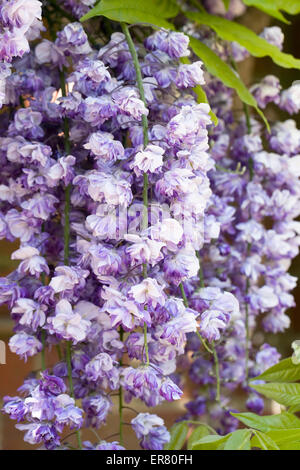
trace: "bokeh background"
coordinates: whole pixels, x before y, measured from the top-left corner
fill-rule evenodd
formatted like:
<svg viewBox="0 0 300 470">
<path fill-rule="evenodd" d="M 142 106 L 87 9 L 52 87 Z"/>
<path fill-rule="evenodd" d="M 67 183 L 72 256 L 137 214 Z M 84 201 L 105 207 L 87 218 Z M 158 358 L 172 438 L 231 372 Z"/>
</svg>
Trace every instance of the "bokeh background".
<svg viewBox="0 0 300 470">
<path fill-rule="evenodd" d="M 291 25 L 280 23 L 255 9 L 249 8 L 245 14 L 238 20 L 258 33 L 262 31 L 264 27 L 277 25 L 281 27 L 285 35 L 284 51 L 292 54 L 300 59 L 299 33 L 300 27 L 300 15 L 291 18 Z M 6 352 L 6 365 L 0 365 L 0 400 L 5 395 L 16 396 L 16 391 L 30 371 L 40 369 L 40 357 L 29 359 L 26 363 L 10 352 L 7 345 Z M 273 74 L 279 77 L 283 89 L 289 87 L 293 81 L 300 80 L 300 72 L 296 70 L 277 67 L 269 58 L 255 59 L 251 57 L 239 65 L 239 71 L 242 78 L 248 86 L 259 81 L 267 74 Z M 294 291 L 297 307 L 289 311 L 291 322 L 291 327 L 286 333 L 265 337 L 265 341 L 278 348 L 283 357 L 290 355 L 291 351 L 290 345 L 293 340 L 300 339 L 300 284 Z M 31 445 L 24 443 L 23 438 L 23 433 L 15 429 L 15 422 L 0 413 L 0 449 L 11 450 L 32 449 Z M 162 405 L 157 409 L 157 413 L 163 417 L 168 427 L 172 425 L 176 418 L 184 413 L 184 403 L 188 401 L 193 391 L 192 385 L 187 387 L 184 399 L 170 404 Z M 10 254 L 18 248 L 18 244 L 0 241 L 0 276 L 5 276 L 16 267 L 16 262 L 10 261 Z M 0 339 L 7 344 L 12 333 L 13 324 L 10 318 L 9 311 L 4 307 L 0 307 Z M 118 417 L 112 413 L 105 427 L 101 431 L 101 438 L 109 437 L 118 431 Z M 270 122 L 278 119 L 285 120 L 290 117 L 286 114 L 270 104 L 266 113 Z M 125 426 L 124 432 L 127 445 L 129 449 L 136 449 L 136 440 L 129 426 Z M 300 255 L 293 262 L 290 268 L 290 273 L 295 276 L 300 277 Z M 47 368 L 57 361 L 55 350 L 47 355 Z M 129 410 L 124 410 L 124 421 L 129 423 L 133 416 Z M 83 435 L 83 440 L 95 441 L 95 437 L 90 431 Z M 131 404 L 136 410 L 141 406 L 137 403 Z M 300 128 L 300 114 L 296 120 Z M 242 106 L 237 100 L 236 104 L 237 109 Z"/>
</svg>

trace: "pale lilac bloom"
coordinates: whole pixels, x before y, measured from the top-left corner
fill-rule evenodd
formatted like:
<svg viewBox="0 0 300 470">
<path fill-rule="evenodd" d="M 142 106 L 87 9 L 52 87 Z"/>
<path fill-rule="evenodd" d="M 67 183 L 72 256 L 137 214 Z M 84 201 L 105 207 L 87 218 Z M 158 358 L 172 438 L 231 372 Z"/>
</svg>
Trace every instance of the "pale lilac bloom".
<svg viewBox="0 0 300 470">
<path fill-rule="evenodd" d="M 266 75 L 260 83 L 253 86 L 250 89 L 256 99 L 258 104 L 260 108 L 265 108 L 268 103 L 272 102 L 278 105 L 280 101 L 280 94 L 281 86 L 278 78 L 273 75 Z"/>
<path fill-rule="evenodd" d="M 11 31 L 6 30 L 0 39 L 0 59 L 7 62 L 11 62 L 14 57 L 22 57 L 26 53 L 30 51 L 29 43 L 25 35 L 22 30 L 16 28 Z"/>
<path fill-rule="evenodd" d="M 170 435 L 166 428 L 162 419 L 156 415 L 147 413 L 139 413 L 131 422 L 133 428 L 137 436 L 141 441 L 140 443 L 142 448 L 146 449 L 155 450 L 161 450 L 165 447 L 163 446 L 168 443 L 170 439 Z"/>
<path fill-rule="evenodd" d="M 129 87 L 125 87 L 113 93 L 113 100 L 117 105 L 120 111 L 129 116 L 131 116 L 135 119 L 139 121 L 141 120 L 143 115 L 148 115 L 148 110 L 145 106 L 143 102 L 140 98 L 136 90 Z"/>
<path fill-rule="evenodd" d="M 15 316 L 20 317 L 18 321 L 20 325 L 24 325 L 30 327 L 33 331 L 37 331 L 38 327 L 42 327 L 46 321 L 46 317 L 45 312 L 47 308 L 45 305 L 41 305 L 34 301 L 28 298 L 20 298 L 16 300 L 11 311 L 12 315 Z"/>
<path fill-rule="evenodd" d="M 9 0 L 11 1 L 4 2 L 2 6 L 1 5 L 0 16 L 1 20 L 4 26 L 14 27 L 21 28 L 24 34 L 31 26 L 35 19 L 41 20 L 42 9 L 42 5 L 40 1 L 36 0 Z"/>
<path fill-rule="evenodd" d="M 59 48 L 63 50 L 66 55 L 87 55 L 92 51 L 88 41 L 88 39 L 82 25 L 78 22 L 74 22 L 66 25 L 63 30 L 58 33 L 56 42 Z"/>
<path fill-rule="evenodd" d="M 66 426 L 70 426 L 70 429 L 77 429 L 81 427 L 83 423 L 83 410 L 75 405 L 75 400 L 67 394 L 61 394 L 54 398 L 53 402 L 55 418 L 55 423 L 57 428 L 61 433 L 65 425 Z"/>
<path fill-rule="evenodd" d="M 180 399 L 183 393 L 181 389 L 169 378 L 166 378 L 162 379 L 159 391 L 160 395 L 168 401 L 172 401 Z"/>
<path fill-rule="evenodd" d="M 196 136 L 205 129 L 207 125 L 211 124 L 211 119 L 209 115 L 210 108 L 208 104 L 204 103 L 199 104 L 187 106 L 183 106 L 178 114 L 171 119 L 167 126 L 168 134 L 168 138 L 170 141 L 170 143 L 179 144 L 183 142 L 189 143 L 189 142 L 193 143 Z"/>
<path fill-rule="evenodd" d="M 177 59 L 181 57 L 189 56 L 190 52 L 188 48 L 189 40 L 188 36 L 182 33 L 178 32 L 172 32 L 165 30 L 161 30 L 156 32 L 148 38 L 145 42 L 147 48 L 151 50 L 159 49 L 167 54 L 172 58 Z"/>
<path fill-rule="evenodd" d="M 24 213 L 16 211 L 15 209 L 10 209 L 12 210 L 8 211 L 5 217 L 5 220 L 11 233 L 13 237 L 20 239 L 21 243 L 25 243 L 30 241 L 33 236 L 37 231 L 38 224 L 36 219 L 29 219 Z"/>
<path fill-rule="evenodd" d="M 204 73 L 202 69 L 203 64 L 201 61 L 197 61 L 190 64 L 180 64 L 178 68 L 177 75 L 175 80 L 175 84 L 180 88 L 194 87 L 197 85 L 203 85 L 205 82 L 204 77 Z"/>
<path fill-rule="evenodd" d="M 134 158 L 131 164 L 131 168 L 133 168 L 137 176 L 141 176 L 144 173 L 157 173 L 161 168 L 163 164 L 163 160 L 164 150 L 160 147 L 156 145 L 149 144 L 145 149 L 137 153 Z"/>
<path fill-rule="evenodd" d="M 22 431 L 26 431 L 24 437 L 24 441 L 31 444 L 35 444 L 43 442 L 47 449 L 53 449 L 58 446 L 60 443 L 57 432 L 54 425 L 51 423 L 43 423 L 33 422 L 35 423 L 21 424 L 17 424 L 16 428 Z"/>
<path fill-rule="evenodd" d="M 94 357 L 91 361 L 89 361 L 85 367 L 85 374 L 88 380 L 93 382 L 102 381 L 106 384 L 110 386 L 112 390 L 118 388 L 119 376 L 119 370 L 115 366 L 115 361 L 106 353 L 100 353 Z"/>
<path fill-rule="evenodd" d="M 48 275 L 50 271 L 46 261 L 44 257 L 40 256 L 40 253 L 38 249 L 31 246 L 27 245 L 13 252 L 11 256 L 11 260 L 22 260 L 17 269 L 18 271 L 23 274 L 27 272 L 34 276 L 39 277 L 42 272 Z"/>
<path fill-rule="evenodd" d="M 66 186 L 72 181 L 74 176 L 74 172 L 73 168 L 76 162 L 76 158 L 71 155 L 67 155 L 69 156 L 59 158 L 56 163 L 49 168 L 47 168 L 45 176 L 47 177 L 48 184 L 51 187 L 56 185 L 62 180 Z"/>
<path fill-rule="evenodd" d="M 181 242 L 183 235 L 183 229 L 180 223 L 176 219 L 170 218 L 164 218 L 162 221 L 150 227 L 149 232 L 150 230 L 151 237 L 155 240 L 161 241 L 170 251 L 176 251 L 180 242 Z"/>
<path fill-rule="evenodd" d="M 261 311 L 265 311 L 269 309 L 277 306 L 279 302 L 278 297 L 275 293 L 273 288 L 270 286 L 265 285 L 265 286 L 258 288 L 256 287 L 250 295 L 250 302 L 253 308 Z"/>
<path fill-rule="evenodd" d="M 55 333 L 59 335 L 63 338 L 68 341 L 72 341 L 76 344 L 77 343 L 85 340 L 91 326 L 91 322 L 83 318 L 80 314 L 73 311 L 72 306 L 66 299 L 61 299 L 57 304 L 55 310 L 55 315 L 47 319 L 48 324 L 48 328 L 51 334 Z"/>
<path fill-rule="evenodd" d="M 93 155 L 98 159 L 103 159 L 103 161 L 115 161 L 119 159 L 123 159 L 124 155 L 124 149 L 122 143 L 117 140 L 114 140 L 114 136 L 111 133 L 99 131 L 90 135 L 88 142 L 83 147 L 90 150 Z"/>
<path fill-rule="evenodd" d="M 134 286 L 130 289 L 129 293 L 137 303 L 144 304 L 151 304 L 155 308 L 157 304 L 164 305 L 165 301 L 165 295 L 163 291 L 163 287 L 157 283 L 156 279 L 150 278 L 145 278 L 141 283 Z"/>
<path fill-rule="evenodd" d="M 279 50 L 282 50 L 283 47 L 284 35 L 280 27 L 276 26 L 271 26 L 273 27 L 266 27 L 260 35 L 260 36 L 272 45 L 278 47 Z"/>
<path fill-rule="evenodd" d="M 28 356 L 32 356 L 36 354 L 42 350 L 42 343 L 35 337 L 23 332 L 16 334 L 10 338 L 9 343 L 10 350 L 25 359 L 26 362 Z"/>
<path fill-rule="evenodd" d="M 64 291 L 72 290 L 77 286 L 84 286 L 85 282 L 85 278 L 88 276 L 89 272 L 81 269 L 77 267 L 61 266 L 55 267 L 55 276 L 50 280 L 49 286 L 53 289 L 55 293 L 60 293 Z"/>
<path fill-rule="evenodd" d="M 26 200 L 21 203 L 21 206 L 24 210 L 38 219 L 47 220 L 50 216 L 50 215 L 54 213 L 56 209 L 55 206 L 60 201 L 56 197 L 50 194 L 37 194 L 30 199 Z"/>
<path fill-rule="evenodd" d="M 163 259 L 163 254 L 162 256 L 161 249 L 165 246 L 165 243 L 159 241 L 153 240 L 145 236 L 141 237 L 137 235 L 131 234 L 127 234 L 123 237 L 127 240 L 133 244 L 125 249 L 129 255 L 131 260 L 131 265 L 137 265 L 141 263 L 148 263 L 153 266 Z"/>
<path fill-rule="evenodd" d="M 5 105 L 7 101 L 6 92 L 6 84 L 7 80 L 6 79 L 10 76 L 11 72 L 11 69 L 9 64 L 3 63 L 4 64 L 0 64 L 0 109 L 4 103 Z"/>
<path fill-rule="evenodd" d="M 300 82 L 298 81 L 297 81 L 292 84 L 292 86 L 285 90 L 281 93 L 280 104 L 280 108 L 285 110 L 286 111 L 290 114 L 295 114 L 299 112 L 300 108 Z"/>
</svg>

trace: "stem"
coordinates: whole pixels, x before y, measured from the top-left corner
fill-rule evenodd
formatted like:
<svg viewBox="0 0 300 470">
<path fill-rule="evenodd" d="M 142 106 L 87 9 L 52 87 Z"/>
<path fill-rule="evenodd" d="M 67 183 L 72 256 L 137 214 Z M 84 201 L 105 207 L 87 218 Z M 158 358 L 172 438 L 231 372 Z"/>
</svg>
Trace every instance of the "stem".
<svg viewBox="0 0 300 470">
<path fill-rule="evenodd" d="M 216 400 L 219 404 L 220 400 L 220 383 L 219 366 L 219 362 L 217 352 L 215 347 L 214 340 L 212 343 L 212 347 L 215 364 L 216 379 L 217 383 L 216 392 Z"/>
<path fill-rule="evenodd" d="M 72 343 L 68 340 L 66 347 L 66 359 L 68 371 L 69 384 L 71 397 L 75 399 L 74 392 L 73 382 L 72 375 L 71 353 L 71 347 Z M 82 449 L 82 445 L 80 431 L 78 430 L 76 431 L 78 446 L 81 451 Z"/>
<path fill-rule="evenodd" d="M 243 102 L 243 109 L 245 114 L 247 129 L 248 134 L 251 134 L 252 129 L 249 112 L 248 106 L 247 104 Z M 238 75 L 238 68 L 236 63 L 233 57 L 231 57 L 230 61 L 233 68 Z"/>
<path fill-rule="evenodd" d="M 64 214 L 65 218 L 64 231 L 64 264 L 69 266 L 69 256 L 70 234 L 70 203 L 71 187 L 70 183 L 65 189 L 65 203 Z M 65 117 L 63 121 L 64 125 L 64 145 L 66 156 L 70 153 L 69 127 L 69 120 Z M 65 73 L 63 69 L 60 73 L 60 81 L 62 93 L 62 96 L 67 97 L 67 89 L 65 79 Z"/>
<path fill-rule="evenodd" d="M 204 278 L 202 268 L 200 254 L 198 250 L 196 253 L 199 263 L 199 268 L 198 275 L 200 283 L 200 287 L 203 288 L 205 287 L 204 282 Z"/>
<path fill-rule="evenodd" d="M 41 367 L 43 371 L 46 369 L 46 359 L 45 355 L 46 337 L 46 332 L 43 328 L 41 331 L 41 340 L 42 344 L 41 359 Z M 41 280 L 43 285 L 46 285 L 45 273 L 43 272 L 41 275 Z M 44 224 L 42 224 L 42 233 L 44 230 Z"/>
<path fill-rule="evenodd" d="M 247 130 L 248 134 L 251 134 L 252 129 L 251 124 L 249 112 L 248 105 L 247 106 L 244 102 L 243 104 L 243 107 L 246 119 Z"/>
<path fill-rule="evenodd" d="M 145 322 L 144 325 L 144 348 L 146 356 L 146 364 L 148 367 L 150 363 L 149 358 L 148 344 L 147 339 L 147 326 Z"/>
<path fill-rule="evenodd" d="M 205 349 L 211 354 L 213 354 L 213 350 L 211 350 L 204 339 L 198 331 L 196 331 L 196 333 L 198 337 L 202 343 Z"/>
<path fill-rule="evenodd" d="M 62 355 L 60 347 L 59 343 L 58 345 L 57 343 L 56 348 L 59 360 L 61 361 L 62 359 Z"/>
<path fill-rule="evenodd" d="M 143 84 L 141 69 L 139 62 L 137 53 L 128 27 L 126 23 L 121 23 L 122 30 L 125 36 L 132 59 L 136 74 L 137 86 L 139 91 L 140 97 L 146 107 L 147 105 Z M 142 230 L 148 229 L 148 189 L 149 185 L 147 173 L 144 173 L 143 178 L 144 178 L 143 191 L 143 206 L 144 206 L 142 222 Z M 147 116 L 143 114 L 142 116 L 143 138 L 143 143 L 144 149 L 148 144 L 149 140 L 148 135 L 148 121 Z"/>
<path fill-rule="evenodd" d="M 180 287 L 181 293 L 185 307 L 187 308 L 189 307 L 188 300 L 185 293 L 183 283 L 180 283 Z M 197 330 L 196 333 L 198 337 L 201 341 L 206 350 L 211 354 L 213 354 L 213 352 L 207 345 L 205 340 Z"/>
<path fill-rule="evenodd" d="M 70 393 L 73 398 L 74 398 L 74 392 L 72 376 L 72 372 L 71 355 L 71 342 L 69 341 L 67 342 L 66 351 L 66 359 L 68 371 L 69 385 L 70 389 Z"/>
<path fill-rule="evenodd" d="M 126 39 L 128 46 L 132 59 L 136 74 L 137 86 L 139 91 L 140 97 L 146 108 L 147 104 L 143 85 L 142 74 L 137 53 L 127 24 L 122 21 L 121 27 Z M 148 218 L 148 194 L 149 184 L 147 172 L 143 174 L 143 210 L 142 225 L 141 227 L 142 231 L 147 230 L 149 221 Z M 143 138 L 143 147 L 145 148 L 148 144 L 149 140 L 148 135 L 148 121 L 147 116 L 143 114 L 142 116 Z M 146 364 L 149 365 L 149 354 L 147 340 L 147 326 L 144 322 L 144 347 L 146 355 Z M 147 278 L 147 265 L 145 262 L 143 265 L 143 278 Z"/>
<path fill-rule="evenodd" d="M 183 300 L 184 305 L 187 309 L 189 306 L 188 301 L 185 293 L 183 284 L 181 281 L 180 286 L 181 293 Z"/>
</svg>

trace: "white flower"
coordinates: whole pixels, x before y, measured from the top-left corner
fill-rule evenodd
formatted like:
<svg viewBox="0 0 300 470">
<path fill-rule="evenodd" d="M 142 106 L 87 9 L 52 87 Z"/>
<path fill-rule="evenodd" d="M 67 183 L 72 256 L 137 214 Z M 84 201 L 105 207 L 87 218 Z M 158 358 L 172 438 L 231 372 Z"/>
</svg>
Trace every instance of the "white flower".
<svg viewBox="0 0 300 470">
<path fill-rule="evenodd" d="M 137 285 L 132 287 L 129 292 L 133 297 L 136 302 L 142 304 L 146 303 L 150 301 L 154 309 L 157 304 L 164 305 L 165 303 L 165 299 L 162 288 L 155 279 L 149 278 L 145 278 L 141 283 Z"/>
<path fill-rule="evenodd" d="M 131 165 L 135 172 L 138 176 L 145 172 L 154 173 L 163 166 L 163 160 L 164 150 L 160 147 L 156 145 L 149 144 L 143 151 L 137 153 Z"/>
</svg>

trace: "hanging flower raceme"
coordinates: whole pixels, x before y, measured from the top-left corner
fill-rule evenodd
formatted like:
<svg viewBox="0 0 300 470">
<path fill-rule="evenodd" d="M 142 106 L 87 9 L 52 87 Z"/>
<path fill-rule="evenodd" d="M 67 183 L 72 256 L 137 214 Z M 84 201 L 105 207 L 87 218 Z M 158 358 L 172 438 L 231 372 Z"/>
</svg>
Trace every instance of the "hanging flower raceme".
<svg viewBox="0 0 300 470">
<path fill-rule="evenodd" d="M 189 49 L 189 36 L 159 28 L 142 42 L 133 41 L 130 30 L 123 24 L 104 41 L 94 43 L 77 20 L 96 2 L 71 0 L 58 2 L 75 17 L 50 39 L 38 37 L 43 30 L 40 1 L 5 0 L 0 8 L 0 103 L 3 107 L 0 142 L 0 238 L 20 242 L 11 257 L 19 263 L 16 269 L 0 281 L 0 304 L 8 305 L 15 328 L 8 347 L 25 360 L 40 353 L 42 370 L 28 378 L 19 390 L 24 397 L 5 397 L 2 411 L 18 422 L 17 428 L 25 432 L 24 441 L 50 449 L 69 449 L 69 442 L 63 437 L 67 428 L 74 429 L 80 449 L 117 450 L 125 449 L 122 414 L 126 404 L 136 399 L 140 409 L 130 423 L 142 449 L 162 450 L 171 438 L 162 418 L 146 411 L 150 407 L 182 399 L 186 375 L 196 384 L 195 395 L 186 405 L 188 419 L 196 419 L 206 413 L 216 422 L 219 434 L 235 430 L 239 422 L 230 414 L 232 392 L 240 386 L 249 394 L 245 402 L 249 410 L 263 411 L 263 399 L 248 388 L 248 381 L 279 360 L 278 351 L 263 341 L 254 347 L 252 337 L 259 325 L 268 333 L 280 333 L 290 325 L 286 310 L 295 304 L 291 294 L 296 280 L 286 269 L 299 250 L 299 166 L 300 132 L 292 119 L 273 124 L 269 136 L 253 118 L 233 120 L 233 92 L 207 73 Z M 298 111 L 298 83 L 283 91 L 277 78 L 269 74 L 252 90 L 261 108 L 272 102 L 290 113 Z M 101 429 L 115 405 L 110 395 L 117 395 L 120 415 L 119 439 L 110 442 Z M 246 57 L 247 52 L 234 46 L 227 47 L 210 38 L 221 56 L 228 60 Z M 283 40 L 279 28 L 267 28 L 261 36 L 280 49 Z M 95 427 L 101 438 L 98 443 L 82 442 L 80 429 Z M 227 14 L 231 17 L 242 14 L 242 4 L 233 1 Z M 198 102 L 195 88 L 203 85 L 210 103 Z M 47 369 L 47 351 L 57 349 L 57 363 Z M 186 27 L 201 39 L 208 32 Z M 222 2 L 207 2 L 216 14 Z M 218 116 L 218 126 L 212 126 L 211 110 Z M 54 12 L 44 5 L 49 20 Z"/>
</svg>

